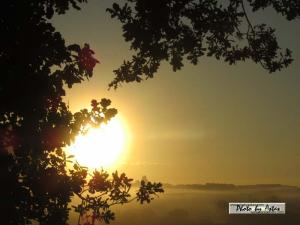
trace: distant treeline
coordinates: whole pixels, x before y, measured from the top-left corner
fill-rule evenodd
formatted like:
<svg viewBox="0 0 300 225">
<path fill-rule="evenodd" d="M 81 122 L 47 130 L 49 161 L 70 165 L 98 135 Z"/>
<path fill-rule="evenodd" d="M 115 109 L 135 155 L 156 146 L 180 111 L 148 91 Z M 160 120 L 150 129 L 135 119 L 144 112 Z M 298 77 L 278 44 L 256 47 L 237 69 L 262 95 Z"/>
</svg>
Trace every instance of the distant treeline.
<svg viewBox="0 0 300 225">
<path fill-rule="evenodd" d="M 166 183 L 162 185 L 166 188 L 186 189 L 203 190 L 232 190 L 251 189 L 287 189 L 300 191 L 300 187 L 296 186 L 285 185 L 279 184 L 264 184 L 244 185 L 240 185 L 221 183 L 216 183 L 196 184 L 181 184 L 175 185 Z M 140 181 L 135 181 L 137 182 L 133 185 L 138 185 Z"/>
<path fill-rule="evenodd" d="M 264 184 L 244 185 L 225 184 L 219 183 L 207 183 L 205 184 L 182 184 L 176 185 L 168 184 L 164 184 L 164 187 L 169 188 L 191 189 L 195 189 L 212 190 L 234 190 L 239 189 L 237 190 L 244 189 L 271 189 L 277 188 L 284 189 L 296 189 L 300 191 L 300 188 L 296 186 L 292 186 L 277 184 Z"/>
</svg>

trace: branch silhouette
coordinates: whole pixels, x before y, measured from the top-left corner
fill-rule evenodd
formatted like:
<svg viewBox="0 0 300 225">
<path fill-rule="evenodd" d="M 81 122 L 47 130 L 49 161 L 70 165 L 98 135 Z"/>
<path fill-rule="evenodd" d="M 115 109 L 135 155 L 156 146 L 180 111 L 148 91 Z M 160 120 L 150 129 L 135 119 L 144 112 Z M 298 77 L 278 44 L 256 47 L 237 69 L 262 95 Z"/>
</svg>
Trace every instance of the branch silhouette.
<svg viewBox="0 0 300 225">
<path fill-rule="evenodd" d="M 213 0 L 196 1 L 192 0 L 182 0 L 178 1 L 172 0 L 156 1 L 126 0 L 124 5 L 115 3 L 107 10 L 113 18 L 118 19 L 122 24 L 124 40 L 131 43 L 131 48 L 135 53 L 130 60 L 125 60 L 121 66 L 114 71 L 115 79 L 109 84 L 109 88 L 117 88 L 120 84 L 130 82 L 140 82 L 145 78 L 152 78 L 159 68 L 162 61 L 168 61 L 172 67 L 173 71 L 181 70 L 184 58 L 192 64 L 197 64 L 202 56 L 213 57 L 219 60 L 223 60 L 231 65 L 249 59 L 259 64 L 270 73 L 286 68 L 293 60 L 289 49 L 282 50 L 278 44 L 274 29 L 264 24 L 252 25 L 246 11 L 245 1 L 253 12 L 272 6 L 276 11 L 290 20 L 298 19 L 300 14 L 300 1 L 294 0 L 286 2 L 274 0 L 265 1 L 247 0 L 231 0 L 226 3 Z"/>
</svg>

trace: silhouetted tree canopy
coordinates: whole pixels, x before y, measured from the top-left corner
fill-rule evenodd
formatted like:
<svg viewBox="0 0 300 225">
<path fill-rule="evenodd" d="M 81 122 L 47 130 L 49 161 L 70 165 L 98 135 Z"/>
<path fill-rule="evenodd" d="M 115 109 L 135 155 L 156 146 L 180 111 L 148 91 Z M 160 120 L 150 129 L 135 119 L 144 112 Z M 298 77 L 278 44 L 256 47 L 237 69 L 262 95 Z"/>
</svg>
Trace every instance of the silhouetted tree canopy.
<svg viewBox="0 0 300 225">
<path fill-rule="evenodd" d="M 43 224 L 68 224 L 71 198 L 76 194 L 83 202 L 74 207 L 81 217 L 84 213 L 90 213 L 91 224 L 98 220 L 102 220 L 107 223 L 115 217 L 110 208 L 111 205 L 127 203 L 132 200 L 129 192 L 132 180 L 123 173 L 114 172 L 111 177 L 104 171 L 95 171 L 87 180 L 88 170 L 75 163 L 71 168 L 67 168 L 68 159 L 63 148 L 71 143 L 75 136 L 85 131 L 87 125 L 97 126 L 110 120 L 117 113 L 116 109 L 110 107 L 111 103 L 109 99 L 91 100 L 91 108 L 72 113 L 62 98 L 65 94 L 65 89 L 92 77 L 94 67 L 98 62 L 88 44 L 76 44 L 67 45 L 61 34 L 57 32 L 49 20 L 55 14 L 64 14 L 71 8 L 79 10 L 79 5 L 88 0 L 2 0 L 0 11 L 0 65 L 1 69 L 0 84 L 0 177 L 2 183 L 0 197 L 1 224 L 30 224 L 33 220 Z M 222 6 L 218 1 L 210 0 L 163 0 L 159 1 L 141 0 L 123 0 L 129 3 L 122 6 L 114 3 L 108 12 L 123 23 L 123 33 L 126 41 L 130 41 L 132 49 L 137 52 L 130 61 L 125 61 L 121 67 L 114 71 L 117 77 L 109 86 L 115 88 L 122 82 L 141 81 L 142 77 L 152 77 L 163 60 L 170 61 L 174 71 L 182 68 L 184 58 L 196 65 L 200 56 L 206 55 L 225 60 L 231 64 L 248 59 L 260 64 L 271 73 L 288 66 L 292 61 L 290 50 L 280 51 L 273 29 L 264 24 L 252 25 L 247 16 L 244 4 L 249 3 L 253 11 L 273 6 L 276 11 L 290 20 L 299 18 L 299 0 L 279 1 L 229 0 Z M 141 185 L 134 198 L 141 203 L 150 202 L 156 194 L 163 191 L 161 184 L 142 180 Z"/>
<path fill-rule="evenodd" d="M 77 44 L 67 45 L 61 35 L 48 20 L 56 13 L 63 14 L 71 7 L 79 9 L 78 4 L 87 1 L 81 0 L 45 0 L 41 1 L 31 0 L 22 1 L 18 0 L 5 0 L 1 2 L 0 15 L 0 64 L 1 68 L 0 85 L 0 175 L 1 181 L 0 202 L 1 224 L 29 224 L 33 221 L 37 221 L 41 224 L 58 225 L 68 224 L 71 198 L 75 195 L 81 199 L 81 203 L 75 207 L 75 211 L 79 213 L 79 217 L 90 214 L 90 221 L 84 224 L 93 224 L 97 220 L 101 220 L 107 223 L 115 217 L 110 208 L 112 205 L 126 203 L 134 199 L 142 203 L 151 201 L 156 193 L 163 191 L 161 183 L 142 183 L 133 199 L 129 192 L 132 180 L 123 173 L 113 173 L 111 177 L 104 171 L 96 171 L 91 175 L 91 179 L 87 179 L 88 170 L 75 163 L 71 168 L 67 167 L 67 162 L 71 160 L 62 149 L 71 143 L 78 134 L 86 131 L 86 126 L 97 126 L 110 120 L 117 113 L 116 109 L 110 107 L 111 102 L 107 99 L 98 100 L 92 100 L 90 110 L 84 109 L 73 114 L 61 98 L 65 95 L 65 89 L 92 77 L 94 67 L 98 62 L 88 44 L 81 46 Z"/>
<path fill-rule="evenodd" d="M 162 61 L 169 61 L 174 71 L 182 69 L 184 58 L 192 64 L 197 64 L 201 56 L 214 57 L 219 60 L 223 60 L 231 64 L 249 59 L 259 64 L 270 73 L 286 68 L 292 61 L 290 49 L 283 50 L 279 47 L 275 33 L 275 29 L 263 23 L 254 25 L 250 20 L 247 14 L 247 8 L 255 12 L 272 6 L 276 11 L 290 21 L 300 17 L 300 0 L 283 1 L 279 0 L 230 0 L 226 1 L 208 0 L 162 0 L 158 1 L 144 0 L 125 0 L 126 3 L 121 5 L 114 3 L 108 11 L 112 18 L 117 18 L 123 25 L 123 35 L 126 41 L 131 42 L 131 47 L 135 52 L 131 60 L 125 60 L 119 69 L 113 70 L 116 76 L 109 86 L 116 88 L 123 82 L 141 81 L 143 77 L 152 78 L 157 71 Z"/>
</svg>

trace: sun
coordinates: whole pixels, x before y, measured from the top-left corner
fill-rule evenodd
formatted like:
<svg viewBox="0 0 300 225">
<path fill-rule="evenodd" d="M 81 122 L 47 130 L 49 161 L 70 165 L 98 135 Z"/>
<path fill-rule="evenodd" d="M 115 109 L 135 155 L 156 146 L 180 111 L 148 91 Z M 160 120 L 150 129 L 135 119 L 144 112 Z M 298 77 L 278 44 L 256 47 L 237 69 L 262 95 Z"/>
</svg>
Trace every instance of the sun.
<svg viewBox="0 0 300 225">
<path fill-rule="evenodd" d="M 89 128 L 88 132 L 84 135 L 78 135 L 75 140 L 75 141 L 69 148 L 69 154 L 74 155 L 74 159 L 82 166 L 88 167 L 89 169 L 104 168 L 106 169 L 114 165 L 119 158 L 120 158 L 125 147 L 125 130 L 121 120 L 117 118 L 112 118 L 107 124 L 103 124 L 98 128 Z"/>
</svg>

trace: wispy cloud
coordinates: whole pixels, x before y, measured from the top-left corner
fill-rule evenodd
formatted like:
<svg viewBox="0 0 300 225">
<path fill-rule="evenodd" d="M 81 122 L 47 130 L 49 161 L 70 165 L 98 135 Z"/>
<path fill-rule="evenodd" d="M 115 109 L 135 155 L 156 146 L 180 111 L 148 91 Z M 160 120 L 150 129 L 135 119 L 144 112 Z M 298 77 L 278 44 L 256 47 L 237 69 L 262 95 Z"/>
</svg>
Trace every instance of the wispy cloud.
<svg viewBox="0 0 300 225">
<path fill-rule="evenodd" d="M 135 162 L 129 162 L 123 161 L 125 162 L 120 163 L 121 165 L 130 166 L 163 166 L 167 165 L 166 163 L 154 162 L 139 161 Z"/>
<path fill-rule="evenodd" d="M 175 140 L 173 139 L 188 140 L 195 140 L 204 138 L 205 134 L 204 132 L 196 130 L 175 130 L 173 131 L 164 131 L 153 133 L 148 134 L 146 137 L 151 140 L 168 139 Z"/>
</svg>

